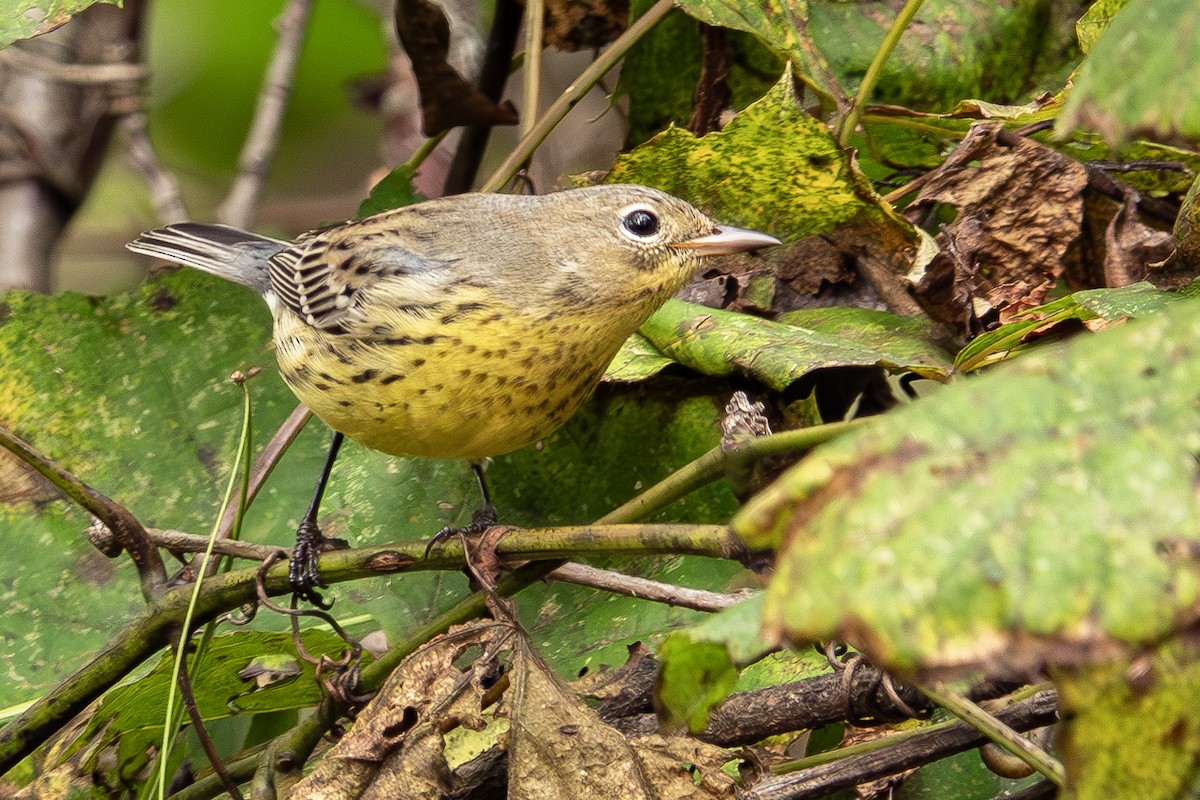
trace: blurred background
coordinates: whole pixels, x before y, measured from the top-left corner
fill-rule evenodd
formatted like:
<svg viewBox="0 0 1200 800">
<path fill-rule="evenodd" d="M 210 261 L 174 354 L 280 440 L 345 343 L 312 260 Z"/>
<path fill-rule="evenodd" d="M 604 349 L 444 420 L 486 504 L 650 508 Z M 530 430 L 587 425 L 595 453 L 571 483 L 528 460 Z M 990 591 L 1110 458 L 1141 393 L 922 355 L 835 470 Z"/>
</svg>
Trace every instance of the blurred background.
<svg viewBox="0 0 1200 800">
<path fill-rule="evenodd" d="M 283 128 L 255 226 L 259 231 L 287 238 L 317 226 L 352 216 L 373 184 L 389 169 L 409 158 L 423 142 L 419 102 L 409 63 L 396 41 L 390 3 L 323 0 L 314 6 Z M 177 177 L 189 217 L 209 221 L 230 187 L 276 37 L 275 23 L 284 0 L 230 3 L 219 0 L 157 0 L 146 7 L 144 57 L 149 73 L 145 96 L 150 135 L 164 167 Z M 131 166 L 124 137 L 115 134 L 97 180 L 60 244 L 50 288 L 104 294 L 136 285 L 150 265 L 122 247 L 136 232 L 160 225 L 144 181 Z M 596 88 L 539 151 L 529 171 L 539 192 L 549 190 L 562 174 L 607 167 L 624 139 L 624 114 Z M 451 61 L 469 76 L 478 70 L 490 19 L 479 19 L 478 4 L 463 4 L 454 28 Z M 595 57 L 591 51 L 570 53 L 548 50 L 543 67 L 542 107 L 553 98 Z M 424 164 L 415 184 L 427 196 L 440 194 L 456 135 L 452 134 Z M 517 141 L 516 127 L 495 129 L 479 175 L 484 176 Z M 511 76 L 505 95 L 521 108 L 521 70 Z M 101 6 L 86 13 L 111 11 Z"/>
</svg>

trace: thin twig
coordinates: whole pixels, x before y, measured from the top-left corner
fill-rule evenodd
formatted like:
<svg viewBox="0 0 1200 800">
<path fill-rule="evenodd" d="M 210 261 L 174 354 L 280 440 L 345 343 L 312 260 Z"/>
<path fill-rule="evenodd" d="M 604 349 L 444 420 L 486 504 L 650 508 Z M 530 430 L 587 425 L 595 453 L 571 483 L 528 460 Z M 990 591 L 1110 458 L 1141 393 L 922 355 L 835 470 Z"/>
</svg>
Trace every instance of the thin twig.
<svg viewBox="0 0 1200 800">
<path fill-rule="evenodd" d="M 244 228 L 253 224 L 266 176 L 277 147 L 283 118 L 287 108 L 312 6 L 312 0 L 290 0 L 277 22 L 278 38 L 259 96 L 254 118 L 239 160 L 239 172 L 226 199 L 218 211 L 218 217 L 226 224 Z"/>
<path fill-rule="evenodd" d="M 891 26 L 864 75 L 853 103 L 840 128 L 838 139 L 840 146 L 847 147 L 857 125 L 861 111 L 869 100 L 885 64 L 917 12 L 923 4 L 924 0 L 907 0 Z"/>
<path fill-rule="evenodd" d="M 157 546 L 175 553 L 192 553 L 203 552 L 207 547 L 208 537 L 174 530 L 150 528 L 146 530 L 152 542 Z M 212 552 L 217 555 L 256 561 L 261 561 L 280 549 L 274 546 L 230 539 L 218 539 L 213 543 Z"/>
<path fill-rule="evenodd" d="M 631 597 L 649 600 L 678 607 L 710 612 L 720 611 L 748 598 L 753 592 L 749 589 L 730 594 L 726 594 L 682 587 L 576 563 L 567 563 L 550 573 L 549 579 L 567 582 L 599 589 Z"/>
<path fill-rule="evenodd" d="M 1047 752 L 1020 735 L 994 716 L 969 699 L 953 691 L 939 687 L 921 686 L 921 691 L 938 704 L 950 711 L 1002 749 L 1023 761 L 1039 773 L 1061 787 L 1066 785 L 1066 774 L 1063 765 Z"/>
<path fill-rule="evenodd" d="M 627 50 L 674 8 L 673 0 L 660 0 L 649 9 L 586 68 L 582 74 L 552 103 L 480 189 L 485 192 L 497 192 L 508 183 L 534 151 L 567 114 L 607 72 L 613 68 Z"/>
<path fill-rule="evenodd" d="M 311 418 L 311 411 L 302 405 L 298 405 L 281 425 L 254 463 L 250 476 L 246 499 L 243 505 L 241 498 L 236 498 L 227 505 L 221 519 L 217 535 L 219 539 L 227 539 L 233 530 L 239 507 L 250 505 L 283 455 Z"/>
<path fill-rule="evenodd" d="M 147 116 L 143 110 L 139 109 L 122 115 L 120 119 L 120 125 L 127 141 L 130 158 L 135 168 L 147 185 L 160 222 L 164 224 L 171 224 L 186 221 L 189 217 L 181 197 L 179 184 L 174 175 L 163 168 L 148 134 Z"/>
<path fill-rule="evenodd" d="M 206 728 L 195 698 L 186 659 L 185 657 L 180 663 L 178 678 L 179 691 L 192 724 L 193 730 L 213 769 L 225 790 L 233 800 L 244 800 L 237 784 L 227 771 L 213 741 Z M 181 643 L 176 642 L 176 647 Z"/>
<path fill-rule="evenodd" d="M 477 85 L 480 92 L 492 102 L 499 102 L 507 82 L 522 18 L 521 7 L 515 0 L 496 0 L 493 20 Z M 492 129 L 491 125 L 474 125 L 463 129 L 443 185 L 443 195 L 454 195 L 469 191 L 473 185 Z"/>
<path fill-rule="evenodd" d="M 57 81 L 84 86 L 99 86 L 115 83 L 133 82 L 139 83 L 149 78 L 149 70 L 144 64 L 119 62 L 86 64 L 61 62 L 27 50 L 13 48 L 6 51 L 6 65 L 28 72 L 35 72 Z"/>
<path fill-rule="evenodd" d="M 882 740 L 883 746 L 874 742 L 821 754 L 821 758 L 830 761 L 803 770 L 768 779 L 743 791 L 739 796 L 743 800 L 794 800 L 827 796 L 837 790 L 896 774 L 979 746 L 987 741 L 986 737 L 965 723 L 942 723 L 910 733 Z M 1057 699 L 1054 692 L 1047 690 L 998 712 L 997 716 L 1007 725 L 1017 730 L 1028 730 L 1052 724 L 1057 719 Z"/>
<path fill-rule="evenodd" d="M 735 452 L 728 452 L 718 446 L 673 473 L 631 500 L 597 520 L 597 524 L 625 523 L 643 519 L 701 487 L 722 478 L 731 463 L 756 461 L 768 456 L 807 450 L 868 422 L 867 418 L 788 431 L 742 441 Z"/>
<path fill-rule="evenodd" d="M 525 137 L 531 130 L 538 115 L 541 86 L 542 57 L 545 4 L 540 2 L 526 2 L 525 7 L 525 40 L 523 90 L 523 106 L 520 117 L 520 137 Z"/>
</svg>

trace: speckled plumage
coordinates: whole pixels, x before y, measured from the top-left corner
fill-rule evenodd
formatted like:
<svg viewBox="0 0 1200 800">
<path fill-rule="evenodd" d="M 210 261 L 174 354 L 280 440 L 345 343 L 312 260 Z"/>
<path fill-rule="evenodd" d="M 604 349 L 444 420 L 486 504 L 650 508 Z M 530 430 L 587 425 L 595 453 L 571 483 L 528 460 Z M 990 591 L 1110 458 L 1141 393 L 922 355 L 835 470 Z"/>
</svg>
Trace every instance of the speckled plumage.
<svg viewBox="0 0 1200 800">
<path fill-rule="evenodd" d="M 274 312 L 274 339 L 282 376 L 300 400 L 333 429 L 386 453 L 476 460 L 514 450 L 554 431 L 585 401 L 623 341 L 695 272 L 703 254 L 753 249 L 771 244 L 769 237 L 719 226 L 684 201 L 651 189 L 634 186 L 602 186 L 538 196 L 466 195 L 434 200 L 304 235 L 291 244 L 220 226 L 187 223 L 142 234 L 129 248 L 184 263 L 251 286 L 263 294 Z M 645 211 L 657 219 L 654 235 L 640 236 L 631 231 L 630 214 Z"/>
</svg>

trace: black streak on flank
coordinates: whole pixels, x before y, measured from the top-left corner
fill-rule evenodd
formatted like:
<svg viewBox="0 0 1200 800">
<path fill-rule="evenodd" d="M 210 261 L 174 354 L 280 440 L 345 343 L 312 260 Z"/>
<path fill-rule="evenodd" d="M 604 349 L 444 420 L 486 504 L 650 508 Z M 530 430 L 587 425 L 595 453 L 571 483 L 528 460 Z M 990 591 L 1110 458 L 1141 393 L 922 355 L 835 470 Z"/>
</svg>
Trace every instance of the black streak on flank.
<svg viewBox="0 0 1200 800">
<path fill-rule="evenodd" d="M 360 373 L 351 376 L 351 381 L 355 383 L 363 383 L 374 379 L 378 374 L 378 370 L 374 369 L 367 369 Z"/>
<path fill-rule="evenodd" d="M 388 385 L 394 382 L 404 379 L 406 377 L 404 374 L 396 373 L 387 376 L 381 379 L 380 382 L 383 385 Z"/>
<path fill-rule="evenodd" d="M 441 324 L 448 324 L 465 315 L 471 312 L 484 309 L 486 306 L 480 303 L 464 303 L 457 306 L 450 312 L 443 316 L 440 320 Z"/>
</svg>

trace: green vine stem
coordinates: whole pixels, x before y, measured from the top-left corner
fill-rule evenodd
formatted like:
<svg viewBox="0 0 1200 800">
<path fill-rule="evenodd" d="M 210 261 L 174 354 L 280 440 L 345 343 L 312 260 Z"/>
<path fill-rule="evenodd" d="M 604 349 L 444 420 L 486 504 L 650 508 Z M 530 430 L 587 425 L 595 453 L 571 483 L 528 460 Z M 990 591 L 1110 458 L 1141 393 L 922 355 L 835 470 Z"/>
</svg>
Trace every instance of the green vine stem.
<svg viewBox="0 0 1200 800">
<path fill-rule="evenodd" d="M 736 451 L 728 451 L 720 446 L 714 448 L 616 509 L 597 520 L 597 524 L 607 525 L 632 522 L 643 519 L 700 488 L 723 477 L 727 470 L 750 464 L 768 456 L 808 450 L 868 422 L 867 418 L 786 431 L 741 442 Z"/>
<path fill-rule="evenodd" d="M 629 49 L 635 43 L 674 8 L 673 0 L 660 0 L 649 9 L 588 66 L 580 75 L 546 110 L 487 181 L 480 187 L 483 192 L 497 192 L 508 183 L 536 149 L 574 106 L 597 83 L 610 71 Z"/>
<path fill-rule="evenodd" d="M 921 686 L 920 690 L 936 703 L 950 711 L 964 722 L 974 728 L 1002 749 L 1020 759 L 1059 787 L 1066 785 L 1066 773 L 1061 763 L 965 696 L 946 689 Z"/>
<path fill-rule="evenodd" d="M 902 35 L 923 4 L 924 0 L 908 0 L 889 29 L 864 76 L 849 112 L 841 124 L 838 136 L 838 143 L 843 147 L 848 146 L 851 137 L 858 123 L 861 112 L 869 100 L 882 71 L 884 65 L 897 45 Z"/>
</svg>

